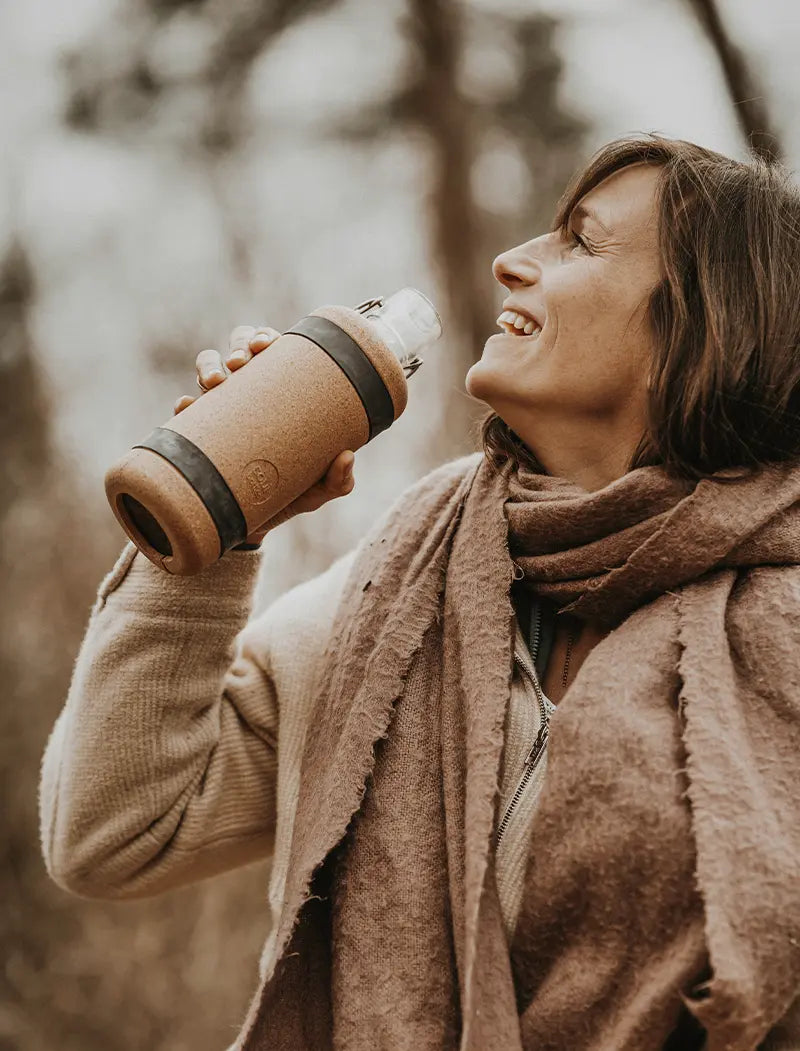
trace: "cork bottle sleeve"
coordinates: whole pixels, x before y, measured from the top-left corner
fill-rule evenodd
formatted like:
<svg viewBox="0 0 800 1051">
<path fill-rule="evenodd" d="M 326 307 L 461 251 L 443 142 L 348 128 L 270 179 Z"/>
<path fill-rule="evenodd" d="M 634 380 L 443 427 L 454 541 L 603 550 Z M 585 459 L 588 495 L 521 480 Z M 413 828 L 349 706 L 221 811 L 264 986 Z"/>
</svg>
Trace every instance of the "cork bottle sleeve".
<svg viewBox="0 0 800 1051">
<path fill-rule="evenodd" d="M 339 363 L 321 345 L 304 335 L 286 332 L 269 347 L 143 440 L 153 447 L 134 447 L 107 471 L 105 482 L 107 498 L 122 528 L 150 561 L 173 575 L 192 575 L 219 559 L 225 550 L 268 521 L 320 479 L 340 451 L 360 448 L 370 439 L 370 419 L 361 396 Z M 309 317 L 325 318 L 349 335 L 361 348 L 389 395 L 395 420 L 407 405 L 407 381 L 398 360 L 357 311 L 339 305 L 316 309 Z"/>
</svg>

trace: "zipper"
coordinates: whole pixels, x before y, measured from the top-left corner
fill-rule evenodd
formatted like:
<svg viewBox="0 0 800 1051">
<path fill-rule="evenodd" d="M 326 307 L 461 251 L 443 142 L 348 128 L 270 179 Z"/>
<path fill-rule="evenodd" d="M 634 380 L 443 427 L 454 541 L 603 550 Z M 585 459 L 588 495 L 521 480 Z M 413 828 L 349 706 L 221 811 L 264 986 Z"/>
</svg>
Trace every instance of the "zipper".
<svg viewBox="0 0 800 1051">
<path fill-rule="evenodd" d="M 531 635 L 531 656 L 534 663 L 534 674 L 531 675 L 525 663 L 515 650 L 514 661 L 534 688 L 540 708 L 541 716 L 541 724 L 535 740 L 524 761 L 524 768 L 513 795 L 506 809 L 497 831 L 495 845 L 499 845 L 501 840 L 543 753 L 549 737 L 549 719 L 543 693 L 535 672 L 535 661 L 538 650 L 541 627 L 541 610 L 538 603 Z"/>
</svg>

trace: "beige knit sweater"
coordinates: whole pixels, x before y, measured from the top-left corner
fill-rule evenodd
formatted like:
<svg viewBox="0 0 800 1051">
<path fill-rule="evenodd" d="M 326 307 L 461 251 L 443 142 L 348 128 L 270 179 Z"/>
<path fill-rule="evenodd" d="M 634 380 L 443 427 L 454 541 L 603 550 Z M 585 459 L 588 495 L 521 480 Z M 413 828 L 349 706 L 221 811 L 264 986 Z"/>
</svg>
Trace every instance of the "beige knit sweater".
<svg viewBox="0 0 800 1051">
<path fill-rule="evenodd" d="M 355 549 L 335 562 L 325 573 L 285 593 L 259 616 L 248 620 L 261 554 L 235 551 L 194 577 L 173 577 L 157 569 L 129 543 L 100 587 L 74 669 L 68 696 L 47 744 L 42 767 L 40 807 L 43 854 L 50 875 L 60 886 L 82 896 L 121 899 L 148 896 L 272 854 L 269 902 L 275 920 L 283 895 L 306 721 L 316 691 L 319 661 Z M 521 900 L 528 827 L 545 770 L 546 750 L 515 809 L 498 851 L 498 887 L 508 930 L 512 931 Z M 540 708 L 530 681 L 515 664 L 508 718 L 499 813 L 503 814 L 522 774 L 524 761 L 540 726 Z M 531 674 L 536 674 L 518 627 L 516 649 Z M 268 938 L 262 958 L 262 974 L 273 948 Z"/>
<path fill-rule="evenodd" d="M 337 560 L 325 573 L 287 592 L 251 620 L 253 592 L 261 559 L 259 552 L 233 552 L 195 577 L 172 577 L 155 568 L 129 543 L 101 585 L 77 659 L 68 696 L 45 749 L 40 786 L 40 815 L 43 855 L 50 875 L 60 886 L 81 896 L 112 899 L 144 897 L 271 855 L 269 902 L 274 921 L 283 895 L 306 721 L 316 691 L 319 660 L 354 551 Z M 531 681 L 535 670 L 517 625 L 515 663 L 507 720 L 498 817 L 506 812 L 539 726 L 539 707 Z M 512 932 L 520 904 L 530 824 L 545 774 L 546 750 L 509 820 L 497 852 L 497 885 L 508 932 Z M 761 1051 L 800 1051 L 800 998 L 761 1046 Z M 270 935 L 262 953 L 260 973 L 263 978 L 274 951 Z"/>
</svg>

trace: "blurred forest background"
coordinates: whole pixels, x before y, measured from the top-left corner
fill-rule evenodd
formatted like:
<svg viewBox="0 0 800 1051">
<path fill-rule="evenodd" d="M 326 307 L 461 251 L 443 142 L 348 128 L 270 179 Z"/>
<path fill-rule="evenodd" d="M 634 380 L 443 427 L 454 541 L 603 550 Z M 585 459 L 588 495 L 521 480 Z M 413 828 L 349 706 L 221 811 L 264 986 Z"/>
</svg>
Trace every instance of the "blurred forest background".
<svg viewBox="0 0 800 1051">
<path fill-rule="evenodd" d="M 493 329 L 502 295 L 489 270 L 496 253 L 545 229 L 569 176 L 604 140 L 647 130 L 685 137 L 743 158 L 751 148 L 795 164 L 800 152 L 800 84 L 796 75 L 800 12 L 793 0 L 594 0 L 235 0 L 8 0 L 0 9 L 0 132 L 5 160 L 0 176 L 0 504 L 2 736 L 0 740 L 5 854 L 0 875 L 4 961 L 0 999 L 0 1047 L 25 1051 L 221 1051 L 233 1040 L 256 982 L 256 962 L 266 931 L 266 866 L 257 865 L 151 901 L 123 904 L 84 901 L 59 890 L 45 876 L 38 843 L 36 795 L 41 753 L 64 698 L 96 588 L 126 542 L 104 499 L 102 477 L 113 460 L 170 415 L 179 393 L 194 393 L 194 357 L 200 349 L 223 346 L 233 325 L 267 323 L 282 330 L 318 304 L 357 302 L 411 284 L 425 290 L 440 307 L 446 333 L 412 381 L 409 409 L 393 428 L 356 455 L 354 495 L 281 527 L 267 539 L 256 610 L 348 549 L 401 489 L 443 460 L 477 448 L 473 426 L 485 408 L 464 393 L 463 377 Z"/>
</svg>

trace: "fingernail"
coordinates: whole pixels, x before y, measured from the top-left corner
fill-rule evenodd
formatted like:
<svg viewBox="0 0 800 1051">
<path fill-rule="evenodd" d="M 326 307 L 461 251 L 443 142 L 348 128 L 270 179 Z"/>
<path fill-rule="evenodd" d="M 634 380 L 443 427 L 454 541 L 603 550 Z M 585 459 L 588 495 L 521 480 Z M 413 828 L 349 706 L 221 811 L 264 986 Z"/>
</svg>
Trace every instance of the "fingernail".
<svg viewBox="0 0 800 1051">
<path fill-rule="evenodd" d="M 228 358 L 228 362 L 244 362 L 247 356 L 245 351 L 240 349 L 231 352 Z"/>
</svg>

